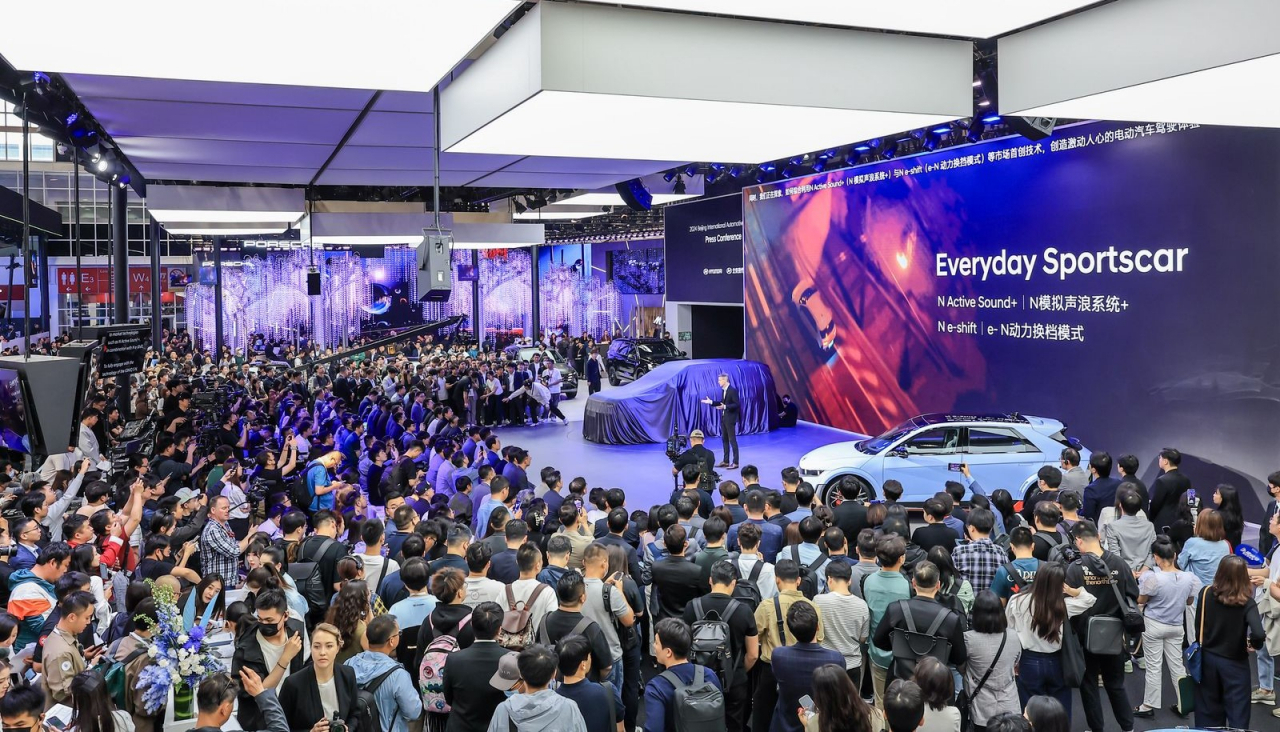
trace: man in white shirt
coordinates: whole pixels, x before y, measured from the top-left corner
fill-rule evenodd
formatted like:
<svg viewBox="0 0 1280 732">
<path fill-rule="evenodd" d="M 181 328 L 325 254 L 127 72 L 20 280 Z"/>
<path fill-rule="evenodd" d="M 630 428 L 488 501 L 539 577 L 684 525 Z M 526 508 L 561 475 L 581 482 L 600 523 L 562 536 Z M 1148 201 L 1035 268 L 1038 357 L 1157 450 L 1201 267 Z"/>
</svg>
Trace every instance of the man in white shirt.
<svg viewBox="0 0 1280 732">
<path fill-rule="evenodd" d="M 537 575 L 543 569 L 542 553 L 534 542 L 526 542 L 517 549 L 517 562 L 520 572 L 520 578 L 510 585 L 512 597 L 519 606 L 528 610 L 535 636 L 547 614 L 558 607 L 555 589 L 537 580 Z M 499 603 L 506 610 L 512 609 L 505 595 Z"/>
<path fill-rule="evenodd" d="M 483 542 L 477 542 L 467 547 L 465 559 L 469 570 L 469 576 L 465 579 L 466 593 L 465 604 L 473 608 L 484 602 L 494 602 L 506 608 L 505 596 L 506 586 L 499 582 L 488 578 L 492 552 L 491 548 Z"/>
<path fill-rule="evenodd" d="M 543 362 L 548 366 L 544 370 L 547 385 L 550 393 L 549 420 L 559 419 L 566 422 L 563 414 L 558 408 L 562 393 L 563 375 L 557 364 L 549 357 Z"/>
<path fill-rule="evenodd" d="M 365 544 L 363 555 L 365 580 L 369 588 L 377 595 L 383 580 L 400 569 L 398 563 L 394 560 L 383 556 L 385 532 L 382 522 L 374 520 L 364 522 L 361 529 L 361 538 Z"/>
<path fill-rule="evenodd" d="M 755 524 L 744 524 L 738 532 L 738 540 L 740 551 L 735 561 L 740 577 L 739 583 L 750 578 L 758 564 L 760 569 L 754 583 L 760 592 L 762 600 L 768 600 L 778 594 L 773 565 L 766 562 L 758 549 L 761 535 L 760 529 Z"/>
</svg>

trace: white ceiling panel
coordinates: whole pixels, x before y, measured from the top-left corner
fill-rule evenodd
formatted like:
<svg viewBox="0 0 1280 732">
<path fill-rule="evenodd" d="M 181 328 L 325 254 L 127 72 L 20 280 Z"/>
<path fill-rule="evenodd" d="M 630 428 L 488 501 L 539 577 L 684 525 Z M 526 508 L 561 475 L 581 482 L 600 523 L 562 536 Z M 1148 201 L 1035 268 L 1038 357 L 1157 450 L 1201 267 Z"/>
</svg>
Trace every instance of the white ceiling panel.
<svg viewBox="0 0 1280 732">
<path fill-rule="evenodd" d="M 305 3 L 280 0 L 222 0 L 217 4 L 173 2 L 169 0 L 133 0 L 113 13 L 92 0 L 51 0 L 39 3 L 17 3 L 5 8 L 4 24 L 0 24 L 0 51 L 15 68 L 51 72 L 345 88 L 429 91 L 521 3 L 517 0 L 365 0 L 354 7 L 348 0 L 311 0 Z M 81 19 L 91 37 L 52 43 L 49 34 L 32 30 L 49 26 L 50 18 Z M 117 48 L 92 39 L 143 39 L 146 48 Z M 262 42 L 273 35 L 278 42 Z"/>
<path fill-rule="evenodd" d="M 1273 87 L 1280 76 L 1280 54 L 1266 57 L 1172 77 L 1033 108 L 1020 113 L 1029 116 L 1040 116 L 1127 121 L 1149 121 L 1280 128 L 1280 96 L 1258 92 Z"/>
<path fill-rule="evenodd" d="M 584 0 L 588 2 L 653 9 L 671 10 L 859 28 L 975 38 L 989 38 L 1096 4 L 1099 0 L 982 0 L 967 3 L 947 0 Z"/>
<path fill-rule="evenodd" d="M 179 164 L 164 163 L 153 163 L 146 166 L 143 171 L 149 180 L 163 180 L 242 183 L 297 184 L 308 184 L 314 174 L 314 169 L 277 167 Z"/>
</svg>

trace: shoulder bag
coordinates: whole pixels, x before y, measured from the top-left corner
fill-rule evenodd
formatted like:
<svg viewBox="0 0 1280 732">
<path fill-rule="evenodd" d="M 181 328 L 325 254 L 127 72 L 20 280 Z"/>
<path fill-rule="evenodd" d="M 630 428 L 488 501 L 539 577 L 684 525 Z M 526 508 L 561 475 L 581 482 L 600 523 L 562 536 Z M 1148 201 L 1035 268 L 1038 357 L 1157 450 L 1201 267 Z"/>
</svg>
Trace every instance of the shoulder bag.
<svg viewBox="0 0 1280 732">
<path fill-rule="evenodd" d="M 976 700 L 993 672 L 1006 646 L 1009 630 L 1003 634 L 998 648 L 989 667 L 970 693 L 961 689 L 956 705 L 961 710 L 962 718 L 962 723 L 961 727 L 963 732 L 974 732 L 975 727 L 972 716 L 972 702 Z"/>
<path fill-rule="evenodd" d="M 1202 657 L 1201 642 L 1204 630 L 1204 621 L 1207 610 L 1205 602 L 1209 587 L 1202 589 L 1199 604 L 1200 620 L 1196 640 L 1189 645 L 1183 652 L 1186 672 L 1197 684 L 1201 683 L 1202 675 Z"/>
</svg>

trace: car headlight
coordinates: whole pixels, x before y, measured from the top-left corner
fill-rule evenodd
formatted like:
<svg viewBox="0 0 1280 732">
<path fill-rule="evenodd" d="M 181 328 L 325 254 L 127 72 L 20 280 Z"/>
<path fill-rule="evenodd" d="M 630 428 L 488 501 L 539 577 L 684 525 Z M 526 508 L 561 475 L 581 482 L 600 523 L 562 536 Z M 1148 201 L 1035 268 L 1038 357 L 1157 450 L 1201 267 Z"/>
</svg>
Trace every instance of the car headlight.
<svg viewBox="0 0 1280 732">
<path fill-rule="evenodd" d="M 799 471 L 802 476 L 815 477 L 820 475 L 823 471 L 815 469 L 805 468 L 800 468 Z"/>
</svg>

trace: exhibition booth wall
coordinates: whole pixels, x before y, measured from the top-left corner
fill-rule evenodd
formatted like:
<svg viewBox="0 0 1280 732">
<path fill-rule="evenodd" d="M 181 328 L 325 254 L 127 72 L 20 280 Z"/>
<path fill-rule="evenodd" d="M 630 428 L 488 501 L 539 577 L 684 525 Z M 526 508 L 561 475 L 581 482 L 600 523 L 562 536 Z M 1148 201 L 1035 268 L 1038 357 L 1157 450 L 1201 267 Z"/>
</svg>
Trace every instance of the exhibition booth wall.
<svg viewBox="0 0 1280 732">
<path fill-rule="evenodd" d="M 1280 271 L 1280 165 L 1280 136 L 1271 130 L 1154 124 L 1088 123 L 1058 129 L 1050 139 L 1011 138 L 744 190 L 746 356 L 770 365 L 780 391 L 794 395 L 806 420 L 875 435 L 919 413 L 1020 413 L 1062 420 L 1089 449 L 1139 456 L 1144 479 L 1154 478 L 1156 455 L 1166 445 L 1184 452 L 1183 468 L 1202 489 L 1224 481 L 1242 488 L 1246 514 L 1255 520 L 1268 499 L 1265 478 L 1280 447 L 1280 323 L 1275 316 L 1274 284 Z"/>
</svg>

